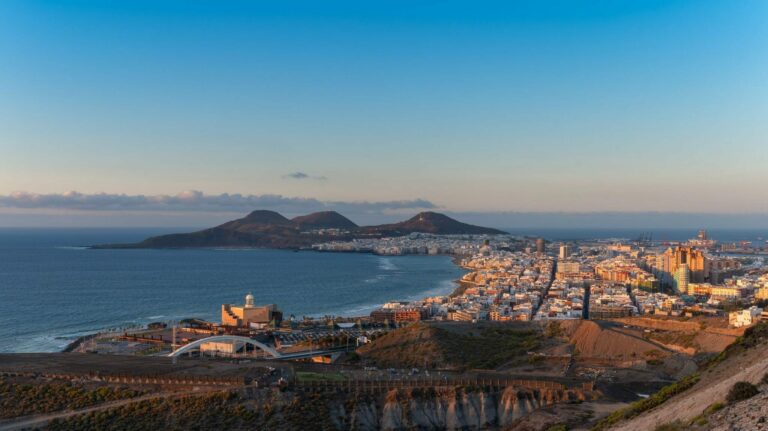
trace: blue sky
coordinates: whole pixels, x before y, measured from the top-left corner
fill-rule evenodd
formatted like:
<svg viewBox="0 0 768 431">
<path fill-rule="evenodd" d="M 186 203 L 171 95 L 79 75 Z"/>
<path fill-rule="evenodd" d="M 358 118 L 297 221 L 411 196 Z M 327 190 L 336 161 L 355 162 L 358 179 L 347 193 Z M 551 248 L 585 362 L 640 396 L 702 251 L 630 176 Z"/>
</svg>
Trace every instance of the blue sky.
<svg viewBox="0 0 768 431">
<path fill-rule="evenodd" d="M 768 142 L 768 1 L 582 1 L 442 2 L 31 1 L 0 1 L 0 200 L 0 224 L 26 213 L 66 211 L 85 214 L 99 209 L 77 207 L 64 199 L 39 199 L 54 204 L 20 205 L 12 192 L 57 196 L 67 192 L 136 196 L 174 195 L 192 189 L 208 194 L 278 195 L 330 203 L 427 201 L 438 209 L 461 212 L 642 211 L 729 213 L 768 213 Z"/>
</svg>

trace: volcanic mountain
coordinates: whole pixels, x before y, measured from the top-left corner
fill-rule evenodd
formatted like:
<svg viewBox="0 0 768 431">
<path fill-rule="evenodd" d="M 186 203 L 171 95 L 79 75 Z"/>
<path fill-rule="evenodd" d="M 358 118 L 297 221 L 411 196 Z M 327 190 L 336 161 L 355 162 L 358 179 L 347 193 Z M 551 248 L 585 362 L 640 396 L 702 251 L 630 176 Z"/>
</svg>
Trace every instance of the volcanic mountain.
<svg viewBox="0 0 768 431">
<path fill-rule="evenodd" d="M 277 212 L 266 210 L 254 210 L 246 216 L 240 219 L 235 220 L 226 224 L 232 223 L 249 224 L 272 225 L 289 225 L 293 222 Z M 320 214 L 319 212 L 314 214 Z"/>
<path fill-rule="evenodd" d="M 369 227 L 379 232 L 396 236 L 398 234 L 403 235 L 415 232 L 419 232 L 435 234 L 487 234 L 492 235 L 506 233 L 496 229 L 476 226 L 460 222 L 443 214 L 432 212 L 422 212 L 411 218 L 402 222 L 391 224 Z"/>
<path fill-rule="evenodd" d="M 334 211 L 318 212 L 289 219 L 274 211 L 256 210 L 242 218 L 227 222 L 218 226 L 195 232 L 157 236 L 132 244 L 110 244 L 93 246 L 96 248 L 182 248 L 205 247 L 246 247 L 299 249 L 309 247 L 313 244 L 331 241 L 348 241 L 359 237 L 374 238 L 386 236 L 402 236 L 417 232 L 445 235 L 452 234 L 502 234 L 506 232 L 494 229 L 465 224 L 439 213 L 431 212 L 423 212 L 408 220 L 393 224 L 360 227 L 344 216 Z"/>
<path fill-rule="evenodd" d="M 324 211 L 322 212 L 316 212 L 308 215 L 295 217 L 290 221 L 293 223 L 303 229 L 327 229 L 331 228 L 336 229 L 355 229 L 359 226 L 347 218 L 335 211 Z"/>
</svg>

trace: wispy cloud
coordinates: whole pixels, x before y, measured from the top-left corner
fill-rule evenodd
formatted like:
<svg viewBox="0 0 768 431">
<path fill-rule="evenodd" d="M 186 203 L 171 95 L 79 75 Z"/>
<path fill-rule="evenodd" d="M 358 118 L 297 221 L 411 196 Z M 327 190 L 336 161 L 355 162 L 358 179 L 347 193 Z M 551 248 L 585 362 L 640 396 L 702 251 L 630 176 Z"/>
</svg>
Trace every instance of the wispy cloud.
<svg viewBox="0 0 768 431">
<path fill-rule="evenodd" d="M 320 176 L 310 175 L 304 172 L 299 171 L 283 175 L 283 178 L 288 179 L 302 180 L 307 179 L 322 181 L 328 180 L 326 176 Z"/>
<path fill-rule="evenodd" d="M 373 214 L 391 211 L 429 209 L 438 208 L 432 202 L 422 199 L 373 202 L 363 201 L 324 201 L 313 198 L 290 197 L 274 194 L 255 195 L 227 194 L 211 195 L 192 190 L 173 195 L 136 195 L 100 193 L 86 194 L 73 191 L 61 194 L 40 194 L 25 192 L 15 192 L 9 195 L 0 195 L 0 208 L 31 209 L 60 209 L 90 211 L 188 211 L 221 212 L 250 211 L 256 209 L 268 209 L 293 214 L 324 210 L 333 210 L 361 214 Z"/>
</svg>

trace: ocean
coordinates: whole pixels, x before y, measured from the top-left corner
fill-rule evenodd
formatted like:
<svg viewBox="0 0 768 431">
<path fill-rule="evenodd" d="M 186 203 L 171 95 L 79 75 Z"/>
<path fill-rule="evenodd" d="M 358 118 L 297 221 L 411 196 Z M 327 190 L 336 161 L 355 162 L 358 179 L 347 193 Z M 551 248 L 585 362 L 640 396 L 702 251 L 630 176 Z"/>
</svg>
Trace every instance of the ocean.
<svg viewBox="0 0 768 431">
<path fill-rule="evenodd" d="M 346 254 L 254 249 L 242 250 L 212 249 L 175 250 L 92 250 L 82 246 L 103 243 L 133 242 L 152 235 L 167 233 L 169 229 L 0 229 L 0 352 L 40 352 L 59 351 L 78 336 L 105 329 L 194 317 L 219 321 L 221 303 L 243 303 L 245 294 L 252 293 L 259 304 L 275 303 L 287 316 L 361 315 L 390 300 L 411 300 L 433 295 L 450 293 L 455 287 L 454 281 L 464 273 L 446 256 L 411 256 L 385 257 L 366 254 Z"/>
<path fill-rule="evenodd" d="M 191 250 L 94 250 L 83 247 L 92 244 L 134 242 L 153 235 L 174 232 L 168 229 L 0 229 L 0 352 L 36 352 L 59 351 L 77 337 L 100 330 L 194 317 L 219 321 L 221 303 L 242 303 L 246 293 L 253 293 L 258 304 L 275 303 L 287 316 L 361 315 L 390 300 L 410 300 L 451 292 L 462 272 L 447 256 L 417 256 L 385 257 L 366 254 L 346 254 L 268 250 L 195 249 Z M 655 240 L 684 240 L 695 236 L 697 230 L 589 229 L 513 229 L 505 229 L 513 234 L 545 237 L 550 240 L 605 238 L 636 238 L 643 232 L 653 232 Z M 740 230 L 712 231 L 710 236 L 721 241 L 749 240 L 762 242 L 768 231 Z"/>
</svg>

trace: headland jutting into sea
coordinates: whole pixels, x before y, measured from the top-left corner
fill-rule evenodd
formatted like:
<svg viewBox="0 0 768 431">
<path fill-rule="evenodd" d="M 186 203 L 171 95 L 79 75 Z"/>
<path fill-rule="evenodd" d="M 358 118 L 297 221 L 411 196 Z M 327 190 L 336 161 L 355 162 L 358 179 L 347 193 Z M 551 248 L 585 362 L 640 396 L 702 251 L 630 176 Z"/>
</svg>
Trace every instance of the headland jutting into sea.
<svg viewBox="0 0 768 431">
<path fill-rule="evenodd" d="M 21 384 L 48 385 L 48 379 L 96 382 L 106 388 L 129 386 L 145 391 L 169 390 L 184 397 L 191 390 L 237 391 L 245 402 L 289 413 L 288 403 L 260 399 L 275 390 L 310 404 L 304 391 L 333 391 L 339 398 L 324 396 L 318 409 L 334 408 L 343 418 L 364 423 L 369 429 L 388 428 L 389 421 L 403 421 L 428 427 L 419 417 L 444 417 L 431 425 L 439 429 L 455 423 L 463 427 L 508 426 L 524 419 L 538 424 L 532 429 L 545 429 L 553 423 L 598 424 L 616 420 L 593 413 L 598 404 L 606 412 L 642 398 L 679 379 L 670 395 L 697 385 L 702 358 L 717 354 L 760 329 L 763 302 L 768 298 L 768 272 L 762 255 L 765 243 L 721 244 L 702 231 L 697 238 L 680 242 L 654 241 L 649 238 L 552 242 L 539 238 L 500 234 L 442 234 L 411 232 L 401 235 L 344 239 L 333 230 L 322 240 L 305 248 L 315 251 L 382 255 L 447 255 L 466 272 L 453 292 L 409 301 L 393 300 L 364 315 L 295 318 L 282 312 L 278 304 L 259 304 L 251 293 L 239 304 L 221 303 L 219 321 L 190 318 L 169 322 L 158 321 L 141 328 L 94 334 L 77 341 L 61 355 L 26 355 L 3 358 L 5 375 Z M 484 420 L 473 417 L 471 405 L 483 398 L 488 404 Z M 363 397 L 375 413 L 365 415 L 348 400 Z M 392 400 L 408 401 L 394 416 Z M 421 406 L 421 397 L 441 403 Z M 281 258 L 299 258 L 305 253 L 288 253 Z M 543 409 L 549 412 L 546 420 L 536 415 Z M 298 425 L 286 416 L 280 424 Z"/>
<path fill-rule="evenodd" d="M 409 301 L 389 302 L 365 316 L 325 316 L 316 322 L 304 317 L 303 327 L 354 323 L 357 335 L 366 334 L 364 326 L 384 330 L 406 323 L 422 321 L 544 321 L 566 319 L 624 318 L 636 316 L 719 316 L 730 302 L 747 300 L 756 303 L 768 297 L 762 257 L 740 258 L 730 256 L 735 251 L 761 253 L 765 244 L 719 244 L 702 231 L 696 239 L 677 243 L 653 241 L 647 236 L 624 242 L 602 240 L 562 242 L 554 246 L 539 238 L 514 236 L 498 230 L 465 224 L 433 212 L 421 213 L 404 222 L 380 226 L 360 227 L 336 212 L 328 211 L 288 219 L 271 211 L 254 211 L 245 217 L 199 232 L 158 236 L 133 244 L 95 246 L 101 248 L 265 247 L 270 245 L 324 252 L 369 253 L 386 256 L 416 255 L 450 255 L 454 263 L 468 272 L 459 279 L 453 293 Z M 287 329 L 295 339 L 296 318 L 285 319 L 275 303 L 258 309 L 259 318 L 249 318 L 235 312 L 226 303 L 222 307 L 221 324 L 194 321 L 209 334 L 233 333 L 249 337 L 263 332 L 274 346 L 285 345 L 280 329 Z M 760 314 L 761 308 L 745 308 L 736 326 L 748 325 Z M 161 335 L 159 339 L 176 346 L 175 341 Z M 255 308 L 252 303 L 239 310 Z"/>
</svg>

